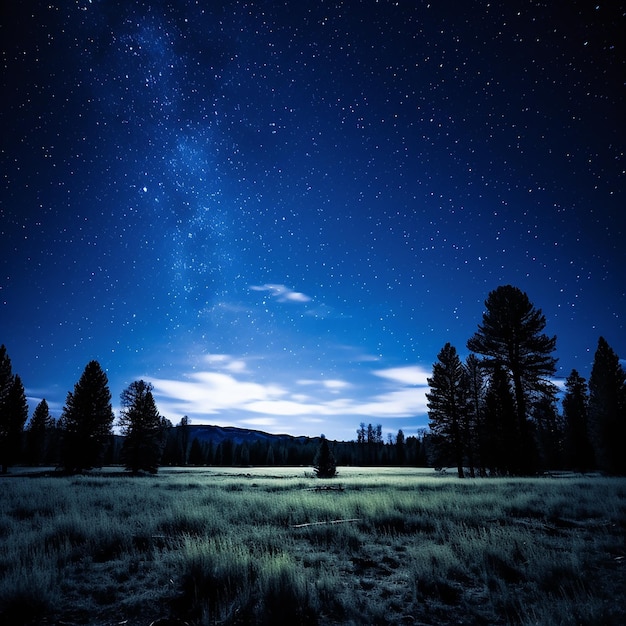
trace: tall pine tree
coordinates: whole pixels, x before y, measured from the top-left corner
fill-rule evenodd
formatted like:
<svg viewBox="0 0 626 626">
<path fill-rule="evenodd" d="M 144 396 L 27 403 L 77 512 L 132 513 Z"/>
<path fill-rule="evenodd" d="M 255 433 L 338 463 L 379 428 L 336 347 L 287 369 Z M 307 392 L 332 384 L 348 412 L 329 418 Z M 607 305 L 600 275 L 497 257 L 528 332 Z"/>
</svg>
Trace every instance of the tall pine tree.
<svg viewBox="0 0 626 626">
<path fill-rule="evenodd" d="M 120 395 L 122 409 L 119 421 L 119 425 L 122 433 L 125 437 L 122 450 L 122 455 L 126 468 L 134 473 L 144 470 L 153 473 L 157 472 L 163 450 L 164 438 L 164 422 L 157 409 L 152 393 L 152 385 L 142 380 L 132 382 Z"/>
<path fill-rule="evenodd" d="M 28 416 L 28 406 L 24 388 L 20 377 L 16 373 L 13 377 L 0 407 L 0 460 L 2 473 L 6 475 L 9 466 L 14 464 L 19 458 L 21 452 L 23 428 Z"/>
<path fill-rule="evenodd" d="M 588 471 L 594 466 L 593 451 L 589 435 L 589 414 L 587 385 L 585 379 L 573 368 L 565 383 L 566 391 L 562 402 L 565 433 L 564 434 L 564 454 L 566 467 L 582 472 Z"/>
<path fill-rule="evenodd" d="M 483 466 L 493 475 L 519 474 L 521 464 L 520 457 L 523 453 L 520 440 L 517 421 L 515 415 L 515 405 L 508 374 L 497 362 L 493 368 L 490 380 L 485 394 L 484 417 L 484 426 L 481 453 Z"/>
<path fill-rule="evenodd" d="M 477 331 L 467 342 L 468 349 L 485 357 L 485 363 L 492 367 L 498 365 L 506 370 L 511 379 L 515 404 L 515 414 L 522 447 L 526 452 L 520 460 L 520 473 L 529 473 L 533 471 L 534 446 L 529 421 L 530 402 L 534 394 L 544 394 L 553 387 L 549 380 L 556 370 L 556 360 L 552 355 L 556 345 L 556 337 L 549 337 L 543 333 L 546 323 L 545 317 L 540 310 L 534 307 L 526 294 L 519 289 L 510 285 L 504 285 L 490 292 L 485 303 L 486 309 Z"/>
<path fill-rule="evenodd" d="M 61 462 L 67 471 L 78 472 L 102 465 L 104 447 L 111 434 L 114 417 L 111 404 L 111 396 L 108 386 L 108 378 L 98 362 L 94 360 L 88 363 L 78 382 L 74 385 L 74 391 L 68 393 L 60 421 L 63 443 Z"/>
<path fill-rule="evenodd" d="M 608 473 L 622 475 L 626 474 L 626 375 L 617 355 L 604 338 L 600 336 L 589 381 L 589 422 L 592 442 L 599 467 Z"/>
<path fill-rule="evenodd" d="M 467 388 L 466 373 L 455 349 L 450 343 L 446 343 L 438 355 L 438 360 L 433 366 L 432 377 L 427 379 L 430 389 L 426 396 L 428 403 L 429 425 L 442 453 L 452 459 L 457 468 L 459 478 L 464 478 L 464 455 L 466 446 L 464 425 L 467 414 Z"/>
<path fill-rule="evenodd" d="M 33 465 L 38 465 L 44 463 L 47 455 L 47 448 L 54 430 L 55 424 L 54 418 L 50 415 L 49 408 L 46 400 L 42 399 L 36 407 L 26 429 L 26 445 L 27 451 L 26 456 L 27 462 Z"/>
<path fill-rule="evenodd" d="M 484 466 L 482 462 L 482 444 L 484 433 L 484 400 L 486 383 L 482 361 L 473 354 L 469 354 L 464 365 L 466 374 L 468 401 L 467 406 L 466 429 L 466 439 L 468 447 L 468 459 L 471 475 L 474 476 L 474 468 L 478 466 L 480 474 L 484 476 Z"/>
<path fill-rule="evenodd" d="M 313 466 L 315 474 L 319 478 L 334 478 L 337 474 L 336 460 L 325 435 L 321 435 L 321 441 L 315 457 Z"/>
</svg>

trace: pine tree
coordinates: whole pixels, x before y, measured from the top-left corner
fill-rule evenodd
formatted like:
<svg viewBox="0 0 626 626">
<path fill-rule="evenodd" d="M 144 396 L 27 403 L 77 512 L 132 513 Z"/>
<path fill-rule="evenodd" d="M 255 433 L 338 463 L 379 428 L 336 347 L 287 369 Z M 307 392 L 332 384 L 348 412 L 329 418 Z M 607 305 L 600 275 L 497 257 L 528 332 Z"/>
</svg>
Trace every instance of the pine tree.
<svg viewBox="0 0 626 626">
<path fill-rule="evenodd" d="M 0 346 L 0 457 L 0 461 L 3 465 L 2 470 L 5 474 L 4 459 L 4 451 L 7 446 L 5 440 L 9 437 L 11 420 L 9 411 L 7 406 L 7 402 L 13 382 L 12 364 L 4 344 Z M 7 464 L 7 472 L 8 470 L 8 462 Z"/>
<path fill-rule="evenodd" d="M 483 443 L 485 434 L 484 430 L 484 408 L 486 384 L 483 362 L 471 353 L 467 358 L 464 365 L 466 374 L 468 399 L 467 410 L 467 439 L 470 450 L 469 456 L 470 468 L 477 464 L 481 475 L 485 474 L 482 456 Z"/>
<path fill-rule="evenodd" d="M 600 336 L 589 381 L 589 422 L 592 442 L 599 467 L 608 473 L 622 475 L 626 474 L 626 375 L 617 355 L 602 336 Z"/>
<path fill-rule="evenodd" d="M 396 461 L 398 465 L 404 465 L 406 457 L 405 450 L 405 437 L 403 431 L 399 429 L 395 439 Z"/>
<path fill-rule="evenodd" d="M 5 400 L 13 381 L 12 366 L 10 358 L 4 344 L 0 346 L 0 408 Z"/>
<path fill-rule="evenodd" d="M 8 473 L 8 467 L 16 462 L 19 457 L 21 450 L 23 429 L 28 416 L 28 405 L 23 385 L 20 377 L 16 374 L 12 378 L 0 407 L 0 458 L 3 474 Z"/>
<path fill-rule="evenodd" d="M 446 343 L 438 355 L 438 360 L 433 366 L 433 374 L 427 381 L 431 391 L 426 394 L 430 428 L 433 434 L 437 439 L 443 452 L 451 457 L 456 465 L 459 478 L 464 478 L 464 457 L 466 446 L 464 425 L 467 414 L 467 386 L 466 373 L 455 349 L 450 343 Z"/>
<path fill-rule="evenodd" d="M 556 372 L 556 359 L 550 355 L 556 347 L 556 337 L 549 337 L 543 333 L 546 323 L 545 316 L 531 304 L 526 293 L 510 285 L 499 287 L 490 293 L 485 303 L 486 308 L 482 322 L 477 331 L 468 341 L 467 346 L 469 350 L 484 356 L 486 365 L 492 368 L 497 364 L 508 372 L 512 384 L 515 403 L 514 409 L 522 447 L 526 452 L 520 460 L 520 473 L 530 473 L 534 469 L 532 465 L 534 443 L 531 436 L 529 419 L 530 401 L 534 394 L 542 394 L 554 387 L 548 379 Z"/>
<path fill-rule="evenodd" d="M 508 374 L 496 363 L 493 369 L 485 397 L 483 446 L 482 450 L 484 467 L 493 475 L 515 474 L 519 472 L 520 460 L 522 453 L 517 421 L 515 417 L 515 405 Z"/>
<path fill-rule="evenodd" d="M 141 380 L 131 383 L 120 395 L 122 409 L 118 423 L 122 433 L 125 437 L 122 449 L 122 454 L 126 469 L 136 473 L 141 470 L 156 473 L 160 462 L 164 441 L 164 423 L 158 412 L 152 393 L 152 384 Z"/>
<path fill-rule="evenodd" d="M 337 469 L 334 455 L 325 436 L 326 435 L 321 435 L 321 439 L 319 447 L 315 457 L 313 466 L 315 474 L 319 478 L 334 478 L 337 474 Z"/>
<path fill-rule="evenodd" d="M 589 414 L 587 385 L 585 380 L 574 368 L 565 382 L 566 390 L 562 403 L 565 432 L 564 439 L 564 450 L 566 467 L 582 472 L 588 471 L 594 466 L 593 451 L 589 435 Z"/>
<path fill-rule="evenodd" d="M 105 444 L 110 439 L 114 417 L 111 405 L 111 396 L 108 386 L 108 378 L 97 361 L 91 361 L 87 365 L 79 380 L 75 385 L 73 392 L 68 392 L 60 421 L 60 427 L 63 439 L 62 464 L 67 471 L 78 472 L 95 467 L 101 466 Z"/>
<path fill-rule="evenodd" d="M 27 462 L 34 465 L 38 465 L 44 463 L 46 458 L 47 447 L 55 426 L 55 422 L 49 411 L 49 407 L 46 400 L 42 399 L 36 407 L 26 429 Z"/>
<path fill-rule="evenodd" d="M 190 422 L 189 417 L 185 415 L 182 417 L 180 422 L 177 427 L 177 432 L 179 433 L 180 441 L 180 465 L 186 465 L 189 451 Z"/>
</svg>

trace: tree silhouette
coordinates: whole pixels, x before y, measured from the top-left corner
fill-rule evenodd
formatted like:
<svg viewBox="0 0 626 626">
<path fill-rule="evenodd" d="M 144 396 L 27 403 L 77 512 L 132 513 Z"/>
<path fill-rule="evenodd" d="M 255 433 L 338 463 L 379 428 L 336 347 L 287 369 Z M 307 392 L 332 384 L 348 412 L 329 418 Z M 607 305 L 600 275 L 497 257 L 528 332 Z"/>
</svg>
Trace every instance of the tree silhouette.
<svg viewBox="0 0 626 626">
<path fill-rule="evenodd" d="M 517 473 L 519 469 L 519 457 L 520 453 L 518 426 L 515 417 L 515 406 L 508 375 L 497 362 L 493 369 L 488 387 L 485 396 L 483 441 L 482 445 L 483 465 L 493 474 Z"/>
<path fill-rule="evenodd" d="M 321 439 L 319 447 L 315 457 L 313 466 L 315 474 L 319 478 L 334 478 L 337 474 L 337 469 L 334 455 L 325 436 L 326 435 L 321 435 Z"/>
<path fill-rule="evenodd" d="M 589 435 L 589 413 L 587 384 L 584 378 L 580 376 L 574 368 L 566 380 L 566 391 L 562 403 L 565 432 L 564 441 L 565 462 L 567 467 L 583 472 L 587 471 L 593 467 L 593 451 Z"/>
<path fill-rule="evenodd" d="M 459 478 L 464 478 L 464 454 L 465 450 L 464 429 L 464 424 L 467 413 L 467 388 L 466 373 L 455 349 L 450 343 L 446 343 L 438 355 L 438 361 L 434 364 L 432 377 L 427 379 L 431 391 L 426 394 L 431 431 L 436 438 L 441 450 L 452 458 L 457 468 Z"/>
<path fill-rule="evenodd" d="M 46 400 L 42 399 L 36 407 L 26 429 L 26 443 L 27 451 L 26 456 L 27 462 L 35 465 L 44 463 L 46 458 L 46 449 L 55 426 L 55 420 L 50 414 L 48 405 Z"/>
<path fill-rule="evenodd" d="M 477 331 L 467 342 L 468 349 L 485 357 L 485 364 L 492 368 L 497 364 L 507 372 L 512 382 L 518 431 L 521 450 L 527 452 L 519 457 L 521 474 L 533 471 L 531 452 L 534 446 L 529 427 L 529 419 L 530 400 L 534 394 L 542 394 L 554 387 L 549 379 L 556 371 L 556 359 L 550 355 L 556 347 L 556 337 L 549 337 L 543 333 L 546 323 L 545 318 L 540 309 L 535 309 L 527 295 L 519 289 L 510 285 L 504 285 L 490 292 L 485 302 L 486 310 Z"/>
<path fill-rule="evenodd" d="M 3 395 L 2 402 L 0 406 L 0 457 L 3 475 L 8 472 L 8 467 L 16 462 L 21 450 L 21 442 L 24 425 L 28 416 L 28 405 L 23 385 L 20 376 L 15 374 Z"/>
<path fill-rule="evenodd" d="M 118 423 L 121 431 L 125 437 L 122 449 L 122 455 L 126 468 L 134 473 L 144 470 L 153 473 L 157 472 L 163 448 L 164 438 L 164 423 L 158 412 L 152 393 L 152 385 L 142 380 L 132 382 L 120 395 L 122 409 Z"/>
<path fill-rule="evenodd" d="M 478 464 L 480 474 L 484 476 L 483 447 L 485 434 L 484 423 L 484 410 L 486 383 L 483 362 L 474 354 L 470 354 L 467 358 L 464 365 L 466 374 L 468 401 L 467 407 L 466 432 L 465 436 L 468 448 L 468 460 L 472 476 L 474 468 Z"/>
<path fill-rule="evenodd" d="M 405 439 L 404 432 L 399 428 L 395 439 L 396 461 L 398 465 L 403 465 L 405 462 Z"/>
<path fill-rule="evenodd" d="M 589 419 L 591 438 L 599 467 L 608 473 L 626 475 L 626 375 L 617 355 L 604 338 L 600 336 L 589 381 Z"/>
<path fill-rule="evenodd" d="M 11 424 L 12 420 L 8 404 L 11 388 L 14 380 L 11 361 L 4 344 L 0 346 L 0 462 L 2 465 L 2 472 L 6 473 L 9 464 L 7 456 L 8 452 L 10 435 L 12 429 Z"/>
<path fill-rule="evenodd" d="M 93 360 L 89 362 L 79 380 L 75 385 L 73 392 L 68 392 L 65 405 L 60 420 L 60 426 L 63 438 L 62 463 L 66 471 L 75 472 L 101 466 L 104 446 L 112 433 L 113 414 L 107 376 L 97 361 Z"/>
</svg>

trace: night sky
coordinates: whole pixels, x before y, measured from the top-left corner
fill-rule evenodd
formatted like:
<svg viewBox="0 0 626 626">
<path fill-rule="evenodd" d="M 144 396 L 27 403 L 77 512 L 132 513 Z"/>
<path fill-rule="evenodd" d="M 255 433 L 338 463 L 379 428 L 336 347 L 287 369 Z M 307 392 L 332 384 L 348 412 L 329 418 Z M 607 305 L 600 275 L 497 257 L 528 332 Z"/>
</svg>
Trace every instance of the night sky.
<svg viewBox="0 0 626 626">
<path fill-rule="evenodd" d="M 252 2 L 53 0 L 2 3 L 1 36 L 0 338 L 25 385 L 31 408 L 44 396 L 56 417 L 88 361 L 97 359 L 107 373 L 116 409 L 122 389 L 138 377 L 153 382 L 159 411 L 175 423 L 186 413 L 193 422 L 248 427 L 269 431 L 352 440 L 361 421 L 410 435 L 427 424 L 424 387 L 440 348 L 449 340 L 465 358 L 467 341 L 480 323 L 487 293 L 505 283 L 520 287 L 546 316 L 548 335 L 557 335 L 558 376 L 563 379 L 574 367 L 587 378 L 600 334 L 622 358 L 626 356 L 625 65 L 625 10 L 622 2 L 443 1 Z"/>
</svg>

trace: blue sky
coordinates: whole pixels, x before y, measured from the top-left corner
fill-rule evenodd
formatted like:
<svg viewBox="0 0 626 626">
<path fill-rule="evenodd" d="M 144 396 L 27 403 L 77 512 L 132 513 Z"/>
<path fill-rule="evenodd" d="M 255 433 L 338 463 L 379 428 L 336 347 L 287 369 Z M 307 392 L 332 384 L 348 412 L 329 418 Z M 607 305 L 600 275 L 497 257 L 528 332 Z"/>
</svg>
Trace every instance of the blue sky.
<svg viewBox="0 0 626 626">
<path fill-rule="evenodd" d="M 587 377 L 600 334 L 621 357 L 626 353 L 626 286 L 617 268 L 624 266 L 624 16 L 612 5 L 572 2 L 566 10 L 529 1 L 508 3 L 350 2 L 84 2 L 73 3 L 33 2 L 3 10 L 2 165 L 0 248 L 0 335 L 33 404 L 45 396 L 56 415 L 89 359 L 97 359 L 108 374 L 115 405 L 123 388 L 138 377 L 153 382 L 160 411 L 175 423 L 186 413 L 193 422 L 246 426 L 270 431 L 353 439 L 360 422 L 382 423 L 384 432 L 414 433 L 426 424 L 425 381 L 441 347 L 449 340 L 465 358 L 465 343 L 479 324 L 488 292 L 505 283 L 520 287 L 546 315 L 548 335 L 557 335 L 558 378 L 576 368 Z"/>
</svg>

